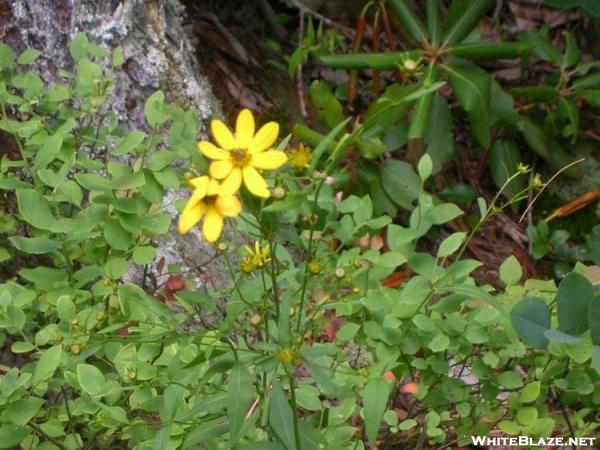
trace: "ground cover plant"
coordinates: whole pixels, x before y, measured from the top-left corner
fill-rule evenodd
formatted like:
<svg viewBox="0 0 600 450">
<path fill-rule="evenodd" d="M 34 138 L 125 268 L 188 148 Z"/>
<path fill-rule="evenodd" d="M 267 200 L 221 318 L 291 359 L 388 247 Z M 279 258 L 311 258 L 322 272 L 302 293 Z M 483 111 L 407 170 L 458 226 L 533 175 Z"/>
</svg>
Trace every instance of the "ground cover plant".
<svg viewBox="0 0 600 450">
<path fill-rule="evenodd" d="M 386 89 L 353 118 L 340 88 L 314 81 L 309 93 L 321 126 L 315 130 L 299 122 L 290 131 L 241 107 L 230 120 L 211 120 L 208 136 L 198 139 L 200 122 L 195 113 L 168 101 L 160 90 L 149 97 L 144 106 L 145 129 L 126 129 L 104 103 L 112 82 L 100 64 L 123 65 L 122 49 L 107 52 L 79 33 L 69 46 L 75 69 L 61 74 L 63 82 L 48 87 L 28 66 L 42 55 L 33 48 L 17 55 L 7 44 L 0 44 L 0 131 L 15 150 L 0 159 L 0 261 L 0 343 L 13 354 L 12 364 L 0 366 L 0 448 L 65 449 L 314 449 L 457 448 L 470 446 L 472 436 L 593 437 L 598 435 L 600 394 L 600 296 L 596 271 L 580 262 L 567 265 L 563 278 L 531 277 L 514 254 L 500 262 L 494 284 L 475 275 L 482 266 L 472 244 L 489 223 L 515 210 L 525 214 L 558 176 L 579 176 L 574 152 L 557 162 L 548 151 L 577 141 L 586 119 L 573 104 L 584 101 L 593 110 L 598 76 L 593 63 L 580 63 L 574 36 L 565 33 L 566 51 L 559 52 L 539 34 L 525 33 L 520 43 L 498 44 L 504 58 L 533 54 L 559 67 L 558 78 L 549 77 L 545 85 L 504 89 L 485 69 L 463 61 L 440 62 L 433 54 L 363 56 L 318 54 L 328 64 L 359 71 L 354 61 L 387 61 L 379 69 L 400 69 L 406 77 L 399 82 L 380 77 Z M 459 43 L 469 36 L 492 2 L 476 1 L 441 25 L 437 2 L 427 2 L 428 32 L 402 0 L 388 2 L 403 27 L 422 47 L 445 40 L 472 55 L 491 52 L 489 44 Z M 217 287 L 174 266 L 162 268 L 165 282 L 149 282 L 148 271 L 160 265 L 155 252 L 162 235 L 199 233 L 214 246 L 210 260 L 223 262 L 229 282 Z M 460 123 L 470 143 L 489 155 L 495 191 L 490 197 L 464 188 L 437 190 L 438 174 L 453 157 L 444 144 L 454 141 L 452 123 Z M 542 220 L 530 227 L 533 256 L 542 258 L 569 239 Z M 521 141 L 539 155 L 544 169 L 532 170 L 531 157 L 519 154 Z M 412 140 L 413 161 L 400 160 L 395 152 Z M 175 221 L 164 208 L 165 197 L 177 193 Z M 597 232 L 585 242 L 590 259 L 597 259 Z M 357 105 L 364 85 L 354 71 Z M 579 209 L 573 206 L 553 214 L 556 218 Z M 532 102 L 517 111 L 520 96 Z M 540 131 L 557 123 L 552 135 Z"/>
</svg>

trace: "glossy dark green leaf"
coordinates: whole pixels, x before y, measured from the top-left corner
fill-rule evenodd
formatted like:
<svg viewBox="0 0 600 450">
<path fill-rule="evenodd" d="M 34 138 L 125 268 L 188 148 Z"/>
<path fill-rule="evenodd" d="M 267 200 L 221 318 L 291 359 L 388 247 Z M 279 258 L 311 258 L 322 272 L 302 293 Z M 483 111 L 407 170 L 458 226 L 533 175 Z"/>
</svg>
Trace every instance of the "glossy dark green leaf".
<svg viewBox="0 0 600 450">
<path fill-rule="evenodd" d="M 505 187 L 502 193 L 505 198 L 510 199 L 525 188 L 526 179 L 524 175 L 520 175 L 512 180 L 509 184 L 504 187 L 505 184 L 510 177 L 518 172 L 518 166 L 522 161 L 521 153 L 516 143 L 512 140 L 499 139 L 495 141 L 491 148 L 490 153 L 489 166 L 492 179 L 498 188 Z"/>
<path fill-rule="evenodd" d="M 526 344 L 536 348 L 545 348 L 548 344 L 548 340 L 544 334 L 546 330 L 550 329 L 551 323 L 550 311 L 544 301 L 538 298 L 524 298 L 517 303 L 513 308 L 510 314 L 512 323 L 519 336 Z"/>
<path fill-rule="evenodd" d="M 414 108 L 413 115 L 408 133 L 408 139 L 415 139 L 422 138 L 425 134 L 428 123 L 428 121 L 431 105 L 435 93 L 431 92 L 420 97 L 417 101 Z M 437 68 L 432 65 L 428 69 L 423 81 L 423 86 L 429 86 L 437 79 Z"/>
<path fill-rule="evenodd" d="M 579 61 L 580 53 L 576 40 L 573 34 L 569 32 L 565 31 L 564 33 L 566 43 L 565 50 L 562 61 L 562 65 L 563 69 L 565 69 L 573 66 Z"/>
<path fill-rule="evenodd" d="M 535 32 L 527 29 L 519 34 L 520 39 L 533 45 L 533 51 L 537 57 L 545 61 L 551 62 L 560 65 L 562 59 L 556 47 L 550 43 L 547 37 L 541 32 Z"/>
<path fill-rule="evenodd" d="M 517 97 L 523 97 L 529 100 L 536 102 L 547 102 L 551 101 L 556 98 L 559 94 L 558 90 L 554 86 L 539 85 L 541 86 L 536 86 L 518 87 L 510 89 L 510 93 Z"/>
<path fill-rule="evenodd" d="M 531 149 L 545 160 L 553 170 L 557 171 L 573 162 L 573 158 L 553 139 L 543 132 L 541 128 L 531 120 L 522 117 L 519 122 L 519 127 L 527 144 Z M 561 173 L 574 177 L 578 175 L 580 169 L 576 166 L 573 166 Z"/>
<path fill-rule="evenodd" d="M 461 16 L 444 32 L 443 37 L 444 42 L 451 45 L 462 41 L 476 26 L 489 9 L 494 4 L 494 0 L 471 0 L 462 12 Z"/>
<path fill-rule="evenodd" d="M 410 36 L 418 43 L 426 41 L 428 37 L 427 31 L 423 23 L 410 7 L 408 6 L 404 0 L 388 0 L 388 5 L 398 20 Z"/>
<path fill-rule="evenodd" d="M 340 55 L 325 55 L 320 57 L 325 64 L 336 69 L 365 69 L 390 70 L 398 69 L 408 59 L 416 60 L 423 54 L 418 50 L 403 52 L 375 53 Z"/>
<path fill-rule="evenodd" d="M 473 66 L 471 67 L 447 66 L 446 69 L 449 82 L 462 108 L 467 112 L 473 133 L 477 140 L 484 148 L 488 148 L 491 144 L 490 133 L 490 115 L 489 111 L 491 84 L 491 76 L 486 72 Z"/>
<path fill-rule="evenodd" d="M 441 24 L 439 10 L 439 0 L 427 0 L 426 6 L 427 22 L 428 33 L 429 33 L 431 43 L 437 46 L 440 42 L 442 30 L 441 29 Z"/>
<path fill-rule="evenodd" d="M 593 73 L 595 74 L 588 75 L 584 77 L 580 78 L 573 82 L 572 89 L 576 91 L 600 87 L 600 73 Z"/>
<path fill-rule="evenodd" d="M 448 161 L 453 157 L 454 151 L 454 138 L 452 130 L 453 125 L 451 111 L 445 98 L 439 94 L 435 93 L 431 102 L 428 120 L 425 135 L 425 139 L 427 147 L 427 153 L 431 156 L 433 163 L 433 173 L 437 173 L 443 166 Z"/>
<path fill-rule="evenodd" d="M 497 43 L 471 43 L 459 44 L 452 46 L 449 50 L 452 55 L 466 59 L 480 61 L 484 60 L 513 59 L 528 55 L 533 50 L 533 45 L 529 43 L 517 42 L 499 42 Z"/>
</svg>

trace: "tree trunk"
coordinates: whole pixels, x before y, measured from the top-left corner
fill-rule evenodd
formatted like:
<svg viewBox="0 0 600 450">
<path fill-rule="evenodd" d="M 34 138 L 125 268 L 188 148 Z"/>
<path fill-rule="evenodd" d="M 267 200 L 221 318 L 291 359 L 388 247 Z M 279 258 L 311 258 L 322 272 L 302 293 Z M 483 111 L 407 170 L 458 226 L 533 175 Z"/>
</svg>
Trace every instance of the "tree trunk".
<svg viewBox="0 0 600 450">
<path fill-rule="evenodd" d="M 185 108 L 194 108 L 203 124 L 213 115 L 220 115 L 220 108 L 206 80 L 201 74 L 194 50 L 187 37 L 183 25 L 185 10 L 178 0 L 0 0 L 0 40 L 12 47 L 17 54 L 28 48 L 36 48 L 43 53 L 33 67 L 45 83 L 50 84 L 60 81 L 59 73 L 60 69 L 73 70 L 73 61 L 69 53 L 69 43 L 77 33 L 84 32 L 92 42 L 111 52 L 119 45 L 123 48 L 124 62 L 122 68 L 104 67 L 107 75 L 115 79 L 115 84 L 108 94 L 106 102 L 109 109 L 115 112 L 125 127 L 146 128 L 143 109 L 145 101 L 154 91 L 161 89 L 169 101 Z M 164 259 L 165 264 L 174 264 L 192 272 L 214 252 L 198 232 L 179 237 L 172 226 L 172 232 L 159 243 L 157 261 Z M 213 264 L 206 272 L 218 283 L 225 279 L 222 268 Z M 171 203 L 181 194 L 170 192 L 165 200 L 165 207 L 175 220 L 176 213 Z M 130 274 L 132 281 L 141 282 L 141 272 Z M 198 130 L 200 138 L 203 130 Z"/>
</svg>

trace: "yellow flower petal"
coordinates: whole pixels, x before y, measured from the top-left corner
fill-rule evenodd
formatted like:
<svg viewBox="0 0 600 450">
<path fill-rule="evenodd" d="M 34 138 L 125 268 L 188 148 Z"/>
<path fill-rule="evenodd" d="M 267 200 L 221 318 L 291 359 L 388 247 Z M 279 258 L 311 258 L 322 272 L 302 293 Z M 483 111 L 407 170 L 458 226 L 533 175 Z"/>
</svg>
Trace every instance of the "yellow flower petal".
<svg viewBox="0 0 600 450">
<path fill-rule="evenodd" d="M 254 136 L 255 130 L 255 122 L 252 113 L 249 109 L 244 109 L 237 115 L 236 126 L 236 140 L 239 146 L 243 148 L 249 147 L 251 143 Z"/>
<path fill-rule="evenodd" d="M 207 191 L 207 188 L 209 184 L 209 176 L 199 176 L 201 177 L 196 177 L 188 180 L 189 184 L 191 184 L 195 189 L 193 195 L 201 198 L 205 196 Z"/>
<path fill-rule="evenodd" d="M 265 169 L 270 170 L 275 169 L 283 165 L 287 160 L 287 156 L 284 152 L 275 150 L 271 150 L 263 152 L 252 155 L 252 165 L 259 169 Z"/>
<path fill-rule="evenodd" d="M 219 161 L 214 161 L 210 164 L 209 171 L 211 176 L 217 179 L 222 179 L 228 176 L 234 166 L 231 160 L 221 160 Z"/>
<path fill-rule="evenodd" d="M 233 135 L 226 125 L 222 121 L 218 120 L 211 120 L 211 129 L 213 137 L 219 146 L 226 150 L 237 148 L 238 146 L 237 142 Z"/>
<path fill-rule="evenodd" d="M 260 128 L 256 135 L 255 135 L 249 148 L 250 153 L 258 153 L 266 150 L 270 148 L 275 142 L 278 136 L 279 132 L 279 127 L 278 123 L 274 122 L 269 122 Z"/>
<path fill-rule="evenodd" d="M 220 192 L 221 186 L 218 180 L 215 179 L 210 177 L 206 195 L 209 196 L 214 196 L 219 194 Z"/>
<path fill-rule="evenodd" d="M 226 196 L 235 194 L 239 189 L 242 183 L 242 173 L 240 168 L 234 167 L 230 172 L 228 176 L 222 181 L 220 188 L 220 195 Z"/>
<path fill-rule="evenodd" d="M 229 153 L 226 151 L 217 147 L 213 144 L 207 141 L 200 141 L 197 145 L 201 153 L 205 156 L 211 159 L 216 160 L 221 160 L 229 158 Z"/>
<path fill-rule="evenodd" d="M 218 211 L 222 216 L 229 217 L 235 217 L 239 215 L 241 211 L 242 207 L 240 200 L 235 196 L 231 195 L 229 196 L 219 196 L 215 202 L 215 206 Z"/>
<path fill-rule="evenodd" d="M 253 166 L 247 166 L 243 168 L 243 177 L 244 183 L 248 189 L 253 195 L 264 198 L 268 198 L 270 194 L 268 187 L 264 179 Z"/>
<path fill-rule="evenodd" d="M 199 202 L 192 203 L 191 200 L 179 217 L 178 224 L 178 231 L 180 234 L 184 234 L 188 232 L 199 222 L 203 215 L 206 210 L 206 204 Z"/>
<path fill-rule="evenodd" d="M 218 239 L 222 232 L 223 226 L 223 217 L 219 213 L 214 207 L 210 207 L 206 213 L 203 224 L 203 234 L 205 238 L 208 242 L 214 242 Z"/>
</svg>

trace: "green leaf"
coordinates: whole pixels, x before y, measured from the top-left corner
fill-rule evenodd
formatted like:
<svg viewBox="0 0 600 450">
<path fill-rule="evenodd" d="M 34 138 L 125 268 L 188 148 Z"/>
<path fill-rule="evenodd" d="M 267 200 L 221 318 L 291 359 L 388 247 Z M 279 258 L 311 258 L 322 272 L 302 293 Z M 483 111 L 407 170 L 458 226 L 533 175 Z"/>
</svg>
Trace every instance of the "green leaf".
<svg viewBox="0 0 600 450">
<path fill-rule="evenodd" d="M 24 220 L 38 229 L 52 231 L 56 225 L 56 220 L 51 211 L 50 204 L 46 198 L 34 189 L 19 189 L 17 192 L 17 201 L 19 208 L 19 213 Z"/>
<path fill-rule="evenodd" d="M 62 345 L 56 345 L 43 351 L 41 356 L 35 366 L 32 381 L 35 383 L 51 378 L 58 367 L 62 356 Z"/>
<path fill-rule="evenodd" d="M 136 264 L 141 265 L 150 264 L 154 259 L 156 255 L 156 248 L 149 246 L 143 246 L 141 247 L 135 247 L 133 254 L 133 259 Z"/>
<path fill-rule="evenodd" d="M 169 116 L 166 109 L 164 92 L 160 91 L 157 91 L 149 97 L 145 103 L 144 108 L 144 112 L 147 123 L 153 128 L 156 128 L 162 124 L 169 119 Z"/>
<path fill-rule="evenodd" d="M 533 45 L 528 43 L 516 42 L 496 42 L 492 43 L 469 43 L 454 45 L 448 50 L 454 56 L 470 60 L 479 61 L 487 60 L 512 59 L 527 55 L 533 50 Z"/>
<path fill-rule="evenodd" d="M 440 43 L 441 33 L 441 26 L 439 12 L 439 4 L 438 0 L 427 0 L 426 7 L 427 23 L 427 27 L 429 34 L 431 43 L 437 45 Z"/>
<path fill-rule="evenodd" d="M 114 50 L 113 52 L 111 64 L 114 68 L 120 66 L 124 63 L 123 48 L 121 46 L 117 46 Z"/>
<path fill-rule="evenodd" d="M 490 152 L 489 167 L 492 179 L 498 188 L 503 188 L 502 195 L 509 200 L 513 198 L 525 188 L 526 179 L 524 175 L 520 175 L 514 178 L 509 184 L 504 186 L 510 177 L 518 173 L 518 165 L 522 163 L 522 158 L 517 144 L 512 140 L 498 139 L 493 144 Z"/>
<path fill-rule="evenodd" d="M 433 162 L 431 156 L 426 154 L 419 160 L 417 170 L 418 168 L 418 173 L 421 179 L 424 181 L 432 174 L 433 166 Z"/>
<path fill-rule="evenodd" d="M 515 256 L 511 255 L 502 263 L 499 270 L 500 276 L 501 281 L 507 286 L 512 286 L 518 284 L 521 279 L 523 275 L 523 271 L 521 266 L 519 262 Z"/>
<path fill-rule="evenodd" d="M 57 250 L 60 248 L 60 244 L 53 240 L 39 237 L 27 238 L 20 236 L 13 236 L 8 239 L 19 250 L 31 254 L 43 254 L 52 252 Z"/>
<path fill-rule="evenodd" d="M 425 218 L 431 222 L 436 225 L 440 225 L 449 222 L 453 220 L 464 213 L 458 206 L 452 203 L 442 203 L 437 205 L 432 208 L 425 214 Z"/>
<path fill-rule="evenodd" d="M 28 49 L 24 51 L 23 51 L 18 58 L 17 63 L 17 64 L 22 65 L 27 65 L 33 63 L 42 53 L 42 52 L 36 49 Z"/>
<path fill-rule="evenodd" d="M 40 410 L 45 401 L 44 399 L 33 397 L 25 399 L 21 399 L 6 406 L 2 415 L 3 419 L 16 425 L 26 425 Z"/>
<path fill-rule="evenodd" d="M 415 172 L 412 166 L 407 162 L 395 160 L 389 160 L 380 166 L 381 181 L 384 189 L 387 194 L 393 202 L 407 209 L 411 209 L 413 201 L 418 198 L 421 187 L 421 181 L 419 177 Z"/>
<path fill-rule="evenodd" d="M 588 322 L 591 333 L 591 337 L 592 341 L 595 345 L 600 345 L 600 294 L 596 293 L 592 298 L 589 303 Z"/>
<path fill-rule="evenodd" d="M 565 50 L 562 61 L 562 68 L 566 69 L 575 65 L 579 61 L 580 53 L 576 40 L 573 34 L 567 31 L 563 32 L 566 41 Z"/>
<path fill-rule="evenodd" d="M 46 168 L 56 157 L 59 153 L 61 149 L 63 142 L 63 137 L 57 134 L 55 135 L 46 137 L 40 149 L 37 153 L 35 159 L 34 169 Z"/>
<path fill-rule="evenodd" d="M 498 376 L 498 383 L 507 389 L 514 389 L 519 388 L 523 386 L 523 382 L 520 375 L 515 372 L 511 370 L 512 371 L 506 371 L 502 373 Z"/>
<path fill-rule="evenodd" d="M 124 229 L 120 224 L 118 220 L 114 219 L 109 219 L 104 228 L 104 236 L 108 245 L 115 249 L 120 250 L 128 250 L 132 244 L 132 239 L 131 234 Z"/>
<path fill-rule="evenodd" d="M 81 173 L 75 175 L 75 178 L 78 183 L 85 188 L 94 191 L 108 191 L 112 190 L 112 185 L 111 181 L 106 178 L 95 174 Z"/>
<path fill-rule="evenodd" d="M 69 51 L 71 56 L 76 62 L 86 56 L 90 43 L 85 33 L 77 33 L 71 41 L 69 47 Z"/>
<path fill-rule="evenodd" d="M 327 55 L 319 56 L 323 63 L 334 69 L 346 69 L 350 70 L 361 69 L 394 70 L 400 67 L 406 60 L 410 59 L 415 60 L 419 59 L 422 55 L 421 51 L 415 50 L 405 52 L 373 53 L 337 55 Z"/>
<path fill-rule="evenodd" d="M 129 133 L 123 138 L 119 142 L 112 152 L 112 156 L 121 156 L 126 154 L 136 149 L 143 141 L 146 136 L 145 132 L 136 130 Z"/>
<path fill-rule="evenodd" d="M 466 232 L 456 232 L 447 237 L 440 245 L 438 249 L 437 257 L 442 258 L 446 257 L 452 254 L 458 250 L 464 240 L 466 236 Z"/>
<path fill-rule="evenodd" d="M 455 65 L 445 67 L 448 75 L 448 80 L 453 89 L 455 95 L 463 109 L 467 112 L 473 133 L 477 140 L 486 149 L 491 145 L 490 134 L 490 116 L 489 112 L 491 85 L 491 76 L 486 72 L 474 66 L 470 67 L 460 67 Z"/>
<path fill-rule="evenodd" d="M 388 0 L 388 4 L 396 17 L 412 38 L 418 43 L 422 43 L 428 39 L 428 33 L 423 23 L 410 7 L 402 0 Z"/>
<path fill-rule="evenodd" d="M 313 151 L 311 160 L 309 168 L 307 169 L 309 173 L 313 173 L 316 168 L 318 163 L 322 156 L 329 148 L 334 142 L 336 138 L 349 122 L 351 118 L 350 117 L 340 123 L 325 136 L 318 144 Z"/>
<path fill-rule="evenodd" d="M 530 30 L 527 30 L 519 34 L 519 38 L 534 45 L 534 53 L 540 59 L 560 65 L 561 63 L 561 58 L 555 46 L 550 43 L 547 37 L 541 32 L 534 32 Z"/>
<path fill-rule="evenodd" d="M 56 305 L 57 312 L 59 319 L 63 322 L 67 322 L 71 320 L 75 316 L 76 312 L 76 307 L 74 303 L 68 295 L 63 295 L 58 298 Z"/>
<path fill-rule="evenodd" d="M 77 380 L 83 391 L 93 397 L 101 397 L 107 393 L 108 388 L 105 376 L 97 367 L 87 364 L 77 364 Z"/>
<path fill-rule="evenodd" d="M 230 371 L 227 386 L 227 412 L 229 423 L 231 438 L 231 442 L 234 446 L 241 438 L 240 433 L 246 415 L 254 398 L 253 379 L 247 368 L 242 364 L 238 362 Z"/>
<path fill-rule="evenodd" d="M 578 336 L 585 332 L 589 326 L 588 318 L 589 310 L 589 304 L 595 294 L 595 290 L 592 284 L 583 275 L 573 272 L 565 277 L 561 282 L 558 289 L 557 298 L 557 312 L 559 327 L 560 330 L 568 334 Z"/>
<path fill-rule="evenodd" d="M 553 170 L 557 171 L 573 162 L 573 158 L 553 139 L 536 124 L 532 121 L 522 117 L 519 122 L 519 127 L 528 146 L 545 160 Z M 573 177 L 578 176 L 580 169 L 575 165 L 562 172 L 567 175 Z"/>
<path fill-rule="evenodd" d="M 362 393 L 365 429 L 370 446 L 374 446 L 376 440 L 378 435 L 380 425 L 384 415 L 391 388 L 389 383 L 382 378 L 373 378 L 368 381 Z"/>
<path fill-rule="evenodd" d="M 15 55 L 11 47 L 4 43 L 0 41 L 0 69 L 6 68 L 10 69 L 15 67 Z"/>
<path fill-rule="evenodd" d="M 543 300 L 536 298 L 524 298 L 515 305 L 510 313 L 513 326 L 523 341 L 530 346 L 537 348 L 545 348 L 548 344 L 548 339 L 543 333 L 551 327 L 551 317 L 547 306 Z"/>
<path fill-rule="evenodd" d="M 272 387 L 270 401 L 271 401 L 269 413 L 269 423 L 281 441 L 285 446 L 287 450 L 299 450 L 296 445 L 293 422 L 293 412 L 287 400 L 284 395 L 283 389 L 278 381 L 274 381 Z"/>
<path fill-rule="evenodd" d="M 447 161 L 451 160 L 454 154 L 454 139 L 452 131 L 452 116 L 447 101 L 439 93 L 435 93 L 431 103 L 425 135 L 425 139 L 427 146 L 427 153 L 432 156 L 433 164 L 433 173 L 437 173 Z"/>
<path fill-rule="evenodd" d="M 443 35 L 443 42 L 451 45 L 462 41 L 476 26 L 480 20 L 494 3 L 494 0 L 471 0 L 464 10 L 462 11 L 462 15 L 449 27 Z"/>
<path fill-rule="evenodd" d="M 11 351 L 16 354 L 29 352 L 35 349 L 34 345 L 28 342 L 22 341 L 13 342 L 11 346 Z"/>
<path fill-rule="evenodd" d="M 312 105 L 316 108 L 319 120 L 323 124 L 329 128 L 332 129 L 344 120 L 343 107 L 337 98 L 336 98 L 327 82 L 319 80 L 314 80 L 309 87 L 309 92 Z"/>
<path fill-rule="evenodd" d="M 529 403 L 535 401 L 539 397 L 541 388 L 541 381 L 535 381 L 525 385 L 521 392 L 520 398 L 519 399 L 521 403 Z"/>
</svg>

